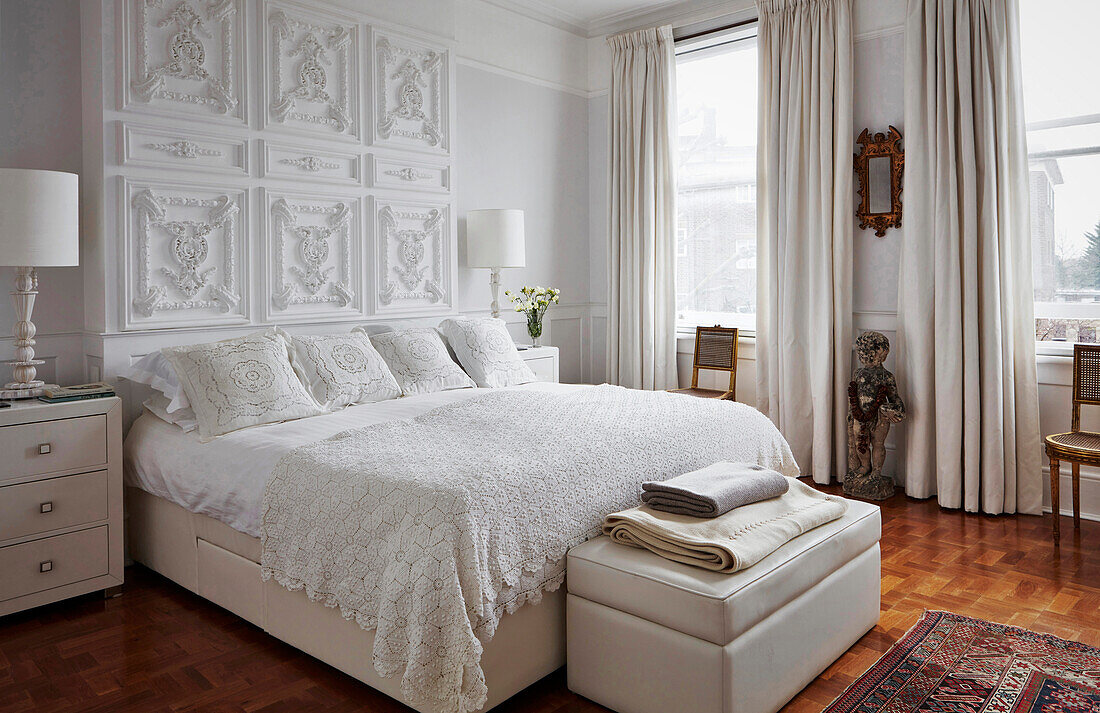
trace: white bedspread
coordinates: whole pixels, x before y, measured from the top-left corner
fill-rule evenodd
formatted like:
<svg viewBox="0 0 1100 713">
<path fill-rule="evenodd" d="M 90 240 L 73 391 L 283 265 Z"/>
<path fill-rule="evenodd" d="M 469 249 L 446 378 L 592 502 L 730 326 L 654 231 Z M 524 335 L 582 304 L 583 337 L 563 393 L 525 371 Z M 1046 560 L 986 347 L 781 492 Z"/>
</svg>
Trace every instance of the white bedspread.
<svg viewBox="0 0 1100 713">
<path fill-rule="evenodd" d="M 372 663 L 382 676 L 401 675 L 403 695 L 413 704 L 456 713 L 482 707 L 487 692 L 480 664 L 482 643 L 492 637 L 501 616 L 561 585 L 566 549 L 599 533 L 604 515 L 637 503 L 642 481 L 664 479 L 721 460 L 757 462 L 791 476 L 799 474 L 789 448 L 772 423 L 752 408 L 731 402 L 602 386 L 565 393 L 497 391 L 439 408 L 407 422 L 381 423 L 294 449 L 278 462 L 263 494 L 262 576 L 300 590 L 376 632 Z"/>
<path fill-rule="evenodd" d="M 299 446 L 328 438 L 345 430 L 398 420 L 407 420 L 440 406 L 472 398 L 487 393 L 485 389 L 461 389 L 407 397 L 350 407 L 331 414 L 241 430 L 206 443 L 200 442 L 195 432 L 189 433 L 146 412 L 134 422 L 125 442 L 125 467 L 126 483 L 168 500 L 191 511 L 213 517 L 246 534 L 259 538 L 263 490 L 274 466 L 282 456 Z M 510 388 L 518 390 L 565 392 L 588 387 L 551 383 L 534 383 Z"/>
</svg>

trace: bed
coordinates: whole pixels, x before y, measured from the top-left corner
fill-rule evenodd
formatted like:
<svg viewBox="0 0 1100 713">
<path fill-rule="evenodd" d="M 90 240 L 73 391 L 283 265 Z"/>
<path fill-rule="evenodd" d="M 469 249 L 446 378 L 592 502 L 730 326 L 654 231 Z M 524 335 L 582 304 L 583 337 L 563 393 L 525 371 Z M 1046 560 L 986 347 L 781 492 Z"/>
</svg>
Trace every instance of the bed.
<svg viewBox="0 0 1100 713">
<path fill-rule="evenodd" d="M 395 634 L 380 611 L 367 615 L 325 589 L 324 577 L 377 546 L 367 541 L 389 521 L 370 512 L 335 515 L 303 495 L 304 489 L 343 494 L 363 482 L 418 482 L 409 502 L 432 501 L 419 510 L 409 506 L 395 517 L 411 527 L 437 506 L 454 519 L 447 507 L 476 510 L 475 520 L 492 521 L 480 508 L 483 502 L 531 499 L 531 493 L 504 491 L 535 479 L 529 473 L 514 481 L 508 473 L 523 470 L 523 459 L 516 456 L 485 472 L 485 494 L 471 493 L 469 472 L 463 482 L 445 476 L 442 469 L 459 471 L 488 451 L 508 451 L 522 413 L 542 404 L 554 404 L 564 424 L 576 414 L 576 426 L 554 432 L 554 442 L 531 441 L 531 462 L 541 464 L 539 516 L 592 520 L 561 541 L 570 546 L 596 533 L 603 515 L 636 497 L 638 482 L 723 457 L 757 460 L 792 475 L 798 472 L 785 441 L 761 414 L 743 405 L 601 387 L 537 383 L 503 389 L 460 389 L 353 406 L 334 413 L 238 431 L 206 443 L 146 412 L 133 424 L 125 444 L 129 548 L 132 558 L 288 643 L 422 712 L 488 710 L 565 663 L 563 575 L 565 547 L 548 549 L 544 561 L 520 570 L 534 585 L 503 576 L 497 591 L 485 595 L 494 604 L 503 591 L 523 593 L 483 622 L 475 618 L 477 584 L 457 570 L 455 589 L 469 616 L 475 654 L 457 662 L 462 688 L 422 694 L 415 676 L 380 663 L 379 650 L 393 651 Z M 403 475 L 387 472 L 386 459 L 371 460 L 383 443 L 409 433 L 422 439 L 453 425 L 459 436 L 450 447 L 417 456 Z M 523 549 L 532 532 L 518 527 L 495 525 L 472 535 L 474 559 L 504 559 L 500 553 Z M 432 611 L 417 613 L 418 593 L 411 584 L 393 603 L 433 631 Z M 643 426 L 607 433 L 639 404 L 652 402 L 667 411 L 668 419 L 637 411 Z M 315 522 L 327 545 L 320 549 L 299 531 Z M 434 679 L 435 656 L 429 647 L 418 675 Z M 678 428 L 693 432 L 699 443 L 677 438 Z M 659 457 L 649 453 L 648 442 L 664 445 Z M 562 514 L 547 505 L 560 496 Z M 467 433 L 473 450 L 460 452 Z M 350 500 L 363 503 L 366 489 Z M 451 609 L 446 621 L 460 619 Z M 413 662 L 416 652 L 402 651 Z"/>
</svg>

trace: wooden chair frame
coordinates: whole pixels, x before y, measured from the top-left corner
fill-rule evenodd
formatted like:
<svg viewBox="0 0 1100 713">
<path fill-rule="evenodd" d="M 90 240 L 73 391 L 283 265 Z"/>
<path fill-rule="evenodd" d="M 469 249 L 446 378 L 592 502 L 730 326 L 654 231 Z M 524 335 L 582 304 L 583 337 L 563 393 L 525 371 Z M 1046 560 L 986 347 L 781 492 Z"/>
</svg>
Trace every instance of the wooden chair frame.
<svg viewBox="0 0 1100 713">
<path fill-rule="evenodd" d="M 694 345 L 691 387 L 687 389 L 673 389 L 674 392 L 686 392 L 699 390 L 699 370 L 704 369 L 711 371 L 728 371 L 730 375 L 729 389 L 724 392 L 715 392 L 720 394 L 717 398 L 729 400 L 735 400 L 739 339 L 739 328 L 727 328 L 716 325 L 712 327 L 696 327 L 695 346 Z M 732 334 L 732 352 L 731 367 L 727 369 L 699 363 L 700 343 L 705 332 L 716 332 Z"/>
<path fill-rule="evenodd" d="M 1059 543 L 1060 536 L 1060 461 L 1065 460 L 1071 463 L 1073 512 L 1075 530 L 1080 529 L 1080 464 L 1100 466 L 1100 449 L 1079 448 L 1053 441 L 1055 437 L 1067 435 L 1066 432 L 1045 437 L 1046 452 L 1050 462 L 1050 482 L 1054 543 Z M 1085 398 L 1080 395 L 1084 386 L 1081 373 L 1083 367 L 1081 356 L 1085 354 L 1093 354 L 1100 357 L 1100 344 L 1074 344 L 1071 430 L 1067 433 L 1093 433 L 1081 431 L 1080 424 L 1081 405 L 1100 406 L 1100 398 Z M 1100 373 L 1090 376 L 1090 382 L 1100 380 Z M 1095 388 L 1095 383 L 1090 383 L 1089 388 Z"/>
</svg>

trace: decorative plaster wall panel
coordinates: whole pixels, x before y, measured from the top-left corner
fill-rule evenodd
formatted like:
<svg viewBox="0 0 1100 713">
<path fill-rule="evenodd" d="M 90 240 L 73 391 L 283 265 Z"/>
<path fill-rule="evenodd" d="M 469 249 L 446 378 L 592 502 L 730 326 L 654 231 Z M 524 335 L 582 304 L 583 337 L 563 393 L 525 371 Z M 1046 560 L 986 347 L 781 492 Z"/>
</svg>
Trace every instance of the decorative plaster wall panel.
<svg viewBox="0 0 1100 713">
<path fill-rule="evenodd" d="M 262 141 L 263 171 L 261 175 L 294 180 L 321 181 L 355 185 L 361 184 L 361 159 L 359 154 L 354 152 L 337 152 L 285 145 Z"/>
<path fill-rule="evenodd" d="M 245 76 L 243 59 L 246 51 L 244 40 L 244 0 L 126 0 L 124 31 L 127 44 L 124 100 L 124 108 L 165 113 L 184 112 L 212 118 L 225 118 L 242 123 L 247 121 Z"/>
<path fill-rule="evenodd" d="M 240 176 L 248 176 L 248 142 L 244 139 L 233 138 L 222 135 L 139 126 L 120 122 L 120 164 L 155 168 L 186 169 L 224 173 Z"/>
<path fill-rule="evenodd" d="M 450 213 L 451 207 L 444 203 L 421 202 L 374 199 L 372 203 L 374 216 L 376 285 L 375 310 L 380 313 L 440 310 L 450 305 L 452 298 L 451 288 L 453 252 Z"/>
<path fill-rule="evenodd" d="M 369 158 L 371 182 L 372 187 L 400 190 L 410 190 L 443 193 L 451 192 L 451 168 L 446 165 L 394 157 L 371 154 Z"/>
<path fill-rule="evenodd" d="M 360 199 L 353 197 L 326 197 L 310 195 L 266 192 L 266 245 L 265 258 L 267 277 L 265 316 L 268 320 L 319 317 L 361 316 L 362 232 Z"/>
<path fill-rule="evenodd" d="M 444 46 L 390 32 L 375 30 L 372 35 L 372 61 L 374 65 L 373 144 L 445 153 L 450 152 L 450 91 L 453 72 L 451 50 Z"/>
<path fill-rule="evenodd" d="M 126 217 L 126 280 L 125 329 L 241 323 L 248 320 L 247 195 L 244 189 L 126 182 L 123 192 Z"/>
<path fill-rule="evenodd" d="M 264 3 L 265 124 L 304 131 L 317 135 L 358 140 L 361 136 L 359 81 L 360 46 L 359 41 L 360 26 L 356 21 L 317 11 L 310 7 L 271 2 Z"/>
</svg>

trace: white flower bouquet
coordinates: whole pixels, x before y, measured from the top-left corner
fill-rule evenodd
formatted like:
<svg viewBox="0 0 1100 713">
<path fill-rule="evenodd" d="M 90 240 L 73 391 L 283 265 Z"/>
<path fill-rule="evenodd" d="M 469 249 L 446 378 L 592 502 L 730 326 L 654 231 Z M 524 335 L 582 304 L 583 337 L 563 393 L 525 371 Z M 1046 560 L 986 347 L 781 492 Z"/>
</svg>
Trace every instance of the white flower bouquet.
<svg viewBox="0 0 1100 713">
<path fill-rule="evenodd" d="M 524 286 L 517 294 L 507 290 L 505 294 L 513 304 L 516 312 L 525 313 L 527 320 L 527 330 L 534 346 L 539 346 L 543 328 L 542 321 L 545 314 L 550 305 L 558 303 L 560 298 L 560 290 L 555 288 L 534 287 Z"/>
</svg>

